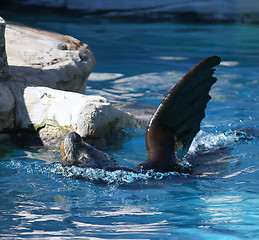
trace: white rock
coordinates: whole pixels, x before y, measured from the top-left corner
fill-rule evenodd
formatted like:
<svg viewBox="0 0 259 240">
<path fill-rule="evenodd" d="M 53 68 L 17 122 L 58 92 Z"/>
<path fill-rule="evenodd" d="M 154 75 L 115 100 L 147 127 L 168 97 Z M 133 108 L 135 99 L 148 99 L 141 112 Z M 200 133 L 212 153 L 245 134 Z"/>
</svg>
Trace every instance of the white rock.
<svg viewBox="0 0 259 240">
<path fill-rule="evenodd" d="M 86 82 L 88 77 L 95 65 L 95 59 L 93 54 L 89 49 L 87 45 L 72 37 L 45 31 L 42 31 L 22 26 L 8 24 L 6 30 L 6 51 L 11 74 L 14 81 L 29 83 L 35 85 L 50 87 L 56 89 L 66 90 L 83 93 L 85 90 Z"/>
<path fill-rule="evenodd" d="M 132 116 L 115 108 L 104 98 L 100 96 L 88 96 L 81 94 L 58 90 L 45 87 L 26 86 L 26 85 L 19 83 L 10 83 L 11 90 L 16 93 L 16 126 L 19 128 L 28 128 L 32 125 L 36 129 L 49 125 L 61 128 L 68 128 L 79 133 L 83 137 L 105 138 L 110 134 L 115 134 L 111 138 L 120 133 L 120 130 L 127 128 L 132 128 L 134 125 L 134 121 Z"/>
</svg>

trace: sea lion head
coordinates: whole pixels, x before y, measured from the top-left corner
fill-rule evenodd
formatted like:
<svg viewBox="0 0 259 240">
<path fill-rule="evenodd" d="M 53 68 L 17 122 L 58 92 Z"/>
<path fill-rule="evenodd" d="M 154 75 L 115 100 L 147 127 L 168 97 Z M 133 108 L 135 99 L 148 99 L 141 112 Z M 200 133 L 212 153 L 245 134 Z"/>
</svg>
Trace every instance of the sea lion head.
<svg viewBox="0 0 259 240">
<path fill-rule="evenodd" d="M 95 148 L 84 142 L 81 136 L 75 132 L 72 132 L 67 135 L 62 143 L 60 148 L 61 152 L 61 165 L 64 166 L 73 166 L 95 168 L 110 169 L 116 165 L 115 160 L 107 154 Z"/>
<path fill-rule="evenodd" d="M 83 141 L 80 135 L 75 132 L 72 132 L 67 135 L 62 143 L 60 148 L 61 152 L 61 163 L 63 166 L 67 166 L 76 165 L 77 161 L 78 161 L 79 151 L 79 150 L 83 143 Z"/>
</svg>

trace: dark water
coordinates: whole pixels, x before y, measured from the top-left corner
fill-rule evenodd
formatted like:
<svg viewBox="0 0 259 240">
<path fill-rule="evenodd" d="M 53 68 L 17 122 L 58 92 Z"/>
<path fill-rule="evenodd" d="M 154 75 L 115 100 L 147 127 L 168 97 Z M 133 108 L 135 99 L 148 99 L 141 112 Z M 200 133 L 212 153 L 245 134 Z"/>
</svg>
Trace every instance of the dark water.
<svg viewBox="0 0 259 240">
<path fill-rule="evenodd" d="M 218 80 L 211 92 L 212 99 L 207 108 L 206 117 L 202 123 L 201 129 L 190 150 L 192 154 L 201 149 L 212 149 L 224 146 L 232 146 L 231 154 L 215 159 L 219 164 L 212 177 L 198 178 L 173 173 L 165 175 L 151 173 L 138 174 L 119 172 L 111 173 L 102 171 L 82 170 L 75 168 L 64 170 L 59 165 L 50 163 L 59 159 L 58 151 L 39 148 L 20 149 L 16 147 L 0 148 L 0 235 L 2 239 L 182 239 L 259 239 L 259 191 L 258 182 L 259 176 L 258 139 L 236 143 L 234 134 L 225 135 L 222 133 L 232 129 L 250 127 L 259 128 L 258 116 L 259 74 L 259 25 L 242 25 L 238 24 L 224 25 L 191 25 L 168 23 L 140 23 L 118 22 L 99 19 L 33 16 L 2 13 L 3 18 L 19 21 L 33 26 L 74 36 L 89 44 L 95 54 L 97 64 L 94 73 L 88 82 L 86 94 L 101 94 L 113 102 L 140 103 L 156 106 L 172 86 L 197 62 L 210 55 L 220 55 L 224 63 L 217 68 L 216 75 Z M 131 166 L 146 160 L 146 153 L 144 139 L 144 132 L 138 132 L 134 138 L 124 144 L 121 149 L 108 152 L 122 163 Z M 70 178 L 75 175 L 82 176 L 92 180 L 106 183 L 100 184 Z"/>
</svg>

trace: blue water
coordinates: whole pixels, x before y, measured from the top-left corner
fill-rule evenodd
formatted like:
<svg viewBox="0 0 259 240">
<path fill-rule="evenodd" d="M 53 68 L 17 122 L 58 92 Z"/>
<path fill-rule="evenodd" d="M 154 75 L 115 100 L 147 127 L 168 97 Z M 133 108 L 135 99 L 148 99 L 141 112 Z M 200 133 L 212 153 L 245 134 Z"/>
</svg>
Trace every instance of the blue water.
<svg viewBox="0 0 259 240">
<path fill-rule="evenodd" d="M 58 163 L 52 163 L 60 159 L 57 149 L 4 147 L 0 148 L 0 239 L 183 239 L 259 239 L 259 174 L 258 139 L 236 143 L 234 134 L 225 135 L 222 133 L 232 129 L 250 127 L 259 128 L 259 108 L 258 104 L 259 86 L 259 25 L 226 24 L 222 25 L 176 24 L 168 22 L 154 23 L 138 23 L 120 22 L 98 19 L 53 17 L 1 14 L 5 19 L 9 18 L 37 27 L 70 35 L 88 43 L 95 55 L 97 62 L 95 70 L 88 83 L 86 94 L 101 94 L 114 103 L 142 103 L 138 106 L 157 106 L 169 89 L 197 62 L 210 55 L 220 55 L 224 63 L 216 69 L 217 81 L 211 92 L 212 99 L 206 111 L 206 118 L 202 121 L 201 129 L 190 150 L 191 155 L 200 150 L 212 149 L 224 146 L 232 146 L 231 153 L 213 160 L 219 163 L 217 169 L 204 177 L 193 177 L 171 173 L 167 175 L 155 174 L 151 172 L 146 174 L 137 174 L 121 172 L 111 173 L 103 171 L 72 169 L 62 169 Z M 131 166 L 146 160 L 146 153 L 144 139 L 144 131 L 138 131 L 131 140 L 123 144 L 121 148 L 107 151 L 121 163 Z M 76 175 L 95 181 L 95 182 L 71 178 Z"/>
</svg>

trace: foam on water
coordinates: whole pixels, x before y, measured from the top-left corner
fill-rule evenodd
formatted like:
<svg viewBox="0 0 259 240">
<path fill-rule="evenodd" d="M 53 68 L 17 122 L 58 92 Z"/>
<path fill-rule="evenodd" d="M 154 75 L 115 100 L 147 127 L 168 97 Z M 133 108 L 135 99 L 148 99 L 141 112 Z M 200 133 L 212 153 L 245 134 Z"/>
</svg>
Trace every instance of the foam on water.
<svg viewBox="0 0 259 240">
<path fill-rule="evenodd" d="M 107 171 L 103 169 L 84 168 L 74 167 L 76 166 L 68 167 L 63 167 L 59 164 L 56 164 L 53 172 L 60 174 L 65 177 L 77 178 L 95 182 L 103 182 L 109 185 L 119 185 L 133 183 L 137 181 L 147 181 L 151 179 L 163 179 L 170 176 L 176 176 L 178 175 L 187 176 L 187 174 L 180 174 L 176 172 L 172 172 L 164 173 L 155 172 L 152 170 L 147 171 L 144 173 L 137 173 L 126 171 L 121 170 L 113 171 Z"/>
<path fill-rule="evenodd" d="M 207 133 L 201 130 L 198 133 L 194 139 L 192 143 L 188 152 L 190 154 L 195 154 L 195 153 L 209 150 L 217 148 L 228 147 L 233 147 L 233 146 L 236 142 L 244 140 L 245 141 L 250 141 L 255 139 L 257 138 L 253 136 L 248 134 L 244 131 L 229 130 L 229 131 L 218 133 Z"/>
<path fill-rule="evenodd" d="M 200 131 L 194 139 L 192 143 L 188 152 L 189 154 L 193 154 L 197 152 L 201 152 L 207 150 L 213 149 L 221 147 L 225 147 L 229 146 L 237 141 L 238 141 L 239 137 L 233 132 L 230 134 L 225 132 L 223 133 L 217 133 L 215 134 L 211 133 L 207 133 L 203 131 Z"/>
</svg>

